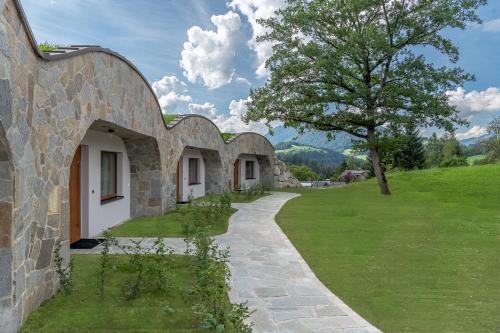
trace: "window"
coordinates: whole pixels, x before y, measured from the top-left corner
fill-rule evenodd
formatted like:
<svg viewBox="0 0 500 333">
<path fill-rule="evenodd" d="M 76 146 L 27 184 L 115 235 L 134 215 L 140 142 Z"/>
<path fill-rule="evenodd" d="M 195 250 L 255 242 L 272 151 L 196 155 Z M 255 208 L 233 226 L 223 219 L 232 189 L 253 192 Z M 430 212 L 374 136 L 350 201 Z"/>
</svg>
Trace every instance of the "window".
<svg viewBox="0 0 500 333">
<path fill-rule="evenodd" d="M 117 197 L 117 153 L 111 152 L 106 152 L 102 151 L 101 154 L 101 201 L 108 200 Z"/>
<path fill-rule="evenodd" d="M 245 166 L 245 173 L 246 179 L 255 179 L 254 172 L 254 161 L 246 161 Z"/>
<path fill-rule="evenodd" d="M 199 174 L 198 167 L 199 159 L 197 158 L 189 158 L 189 166 L 188 179 L 189 185 L 199 184 Z"/>
</svg>

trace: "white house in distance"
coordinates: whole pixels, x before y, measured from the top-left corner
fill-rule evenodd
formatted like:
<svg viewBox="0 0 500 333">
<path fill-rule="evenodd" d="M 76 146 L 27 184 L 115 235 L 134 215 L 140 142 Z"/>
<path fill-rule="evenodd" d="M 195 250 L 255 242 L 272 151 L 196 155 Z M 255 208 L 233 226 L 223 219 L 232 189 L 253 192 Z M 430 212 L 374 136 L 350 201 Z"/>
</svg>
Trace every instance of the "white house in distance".
<svg viewBox="0 0 500 333">
<path fill-rule="evenodd" d="M 236 190 L 245 189 L 255 185 L 260 184 L 260 165 L 256 155 L 245 154 L 241 154 L 235 162 L 234 167 L 234 189 Z"/>
</svg>

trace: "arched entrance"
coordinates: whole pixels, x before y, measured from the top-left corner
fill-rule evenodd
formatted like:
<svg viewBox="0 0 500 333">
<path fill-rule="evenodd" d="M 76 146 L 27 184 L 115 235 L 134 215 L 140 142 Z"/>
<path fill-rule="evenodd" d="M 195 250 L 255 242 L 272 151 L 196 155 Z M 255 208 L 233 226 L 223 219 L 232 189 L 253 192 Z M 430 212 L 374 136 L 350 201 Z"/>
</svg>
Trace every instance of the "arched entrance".
<svg viewBox="0 0 500 333">
<path fill-rule="evenodd" d="M 90 126 L 80 144 L 76 149 L 71 166 L 69 187 L 70 197 L 70 239 L 72 243 L 83 238 L 92 238 L 103 231 L 130 218 L 142 216 L 151 216 L 160 215 L 162 211 L 162 186 L 160 153 L 156 139 L 119 126 L 109 122 L 98 120 Z"/>
<path fill-rule="evenodd" d="M 13 291 L 12 262 L 12 238 L 13 206 L 14 202 L 13 191 L 13 179 L 14 177 L 13 168 L 9 146 L 2 126 L 0 123 L 0 301 L 0 331 L 9 331 L 11 326 L 4 326 L 12 323 L 12 312 L 13 304 L 12 295 Z"/>
<path fill-rule="evenodd" d="M 186 202 L 192 199 L 204 196 L 208 194 L 218 194 L 223 192 L 223 173 L 221 159 L 218 151 L 193 147 L 186 147 L 183 151 L 180 157 L 177 165 L 176 180 L 176 196 L 178 202 Z"/>
</svg>

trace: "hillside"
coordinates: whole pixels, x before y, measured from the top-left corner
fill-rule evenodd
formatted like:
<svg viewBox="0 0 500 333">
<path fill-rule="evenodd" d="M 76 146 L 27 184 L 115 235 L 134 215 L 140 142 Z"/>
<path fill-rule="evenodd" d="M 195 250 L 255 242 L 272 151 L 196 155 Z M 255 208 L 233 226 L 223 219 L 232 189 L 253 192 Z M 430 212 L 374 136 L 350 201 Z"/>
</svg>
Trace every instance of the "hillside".
<svg viewBox="0 0 500 333">
<path fill-rule="evenodd" d="M 306 145 L 302 145 L 295 142 L 289 142 L 285 143 L 280 143 L 275 146 L 277 157 L 288 165 L 306 165 L 323 178 L 329 178 L 334 171 L 336 167 L 340 165 L 345 158 L 343 154 L 323 148 L 320 148 Z"/>
</svg>

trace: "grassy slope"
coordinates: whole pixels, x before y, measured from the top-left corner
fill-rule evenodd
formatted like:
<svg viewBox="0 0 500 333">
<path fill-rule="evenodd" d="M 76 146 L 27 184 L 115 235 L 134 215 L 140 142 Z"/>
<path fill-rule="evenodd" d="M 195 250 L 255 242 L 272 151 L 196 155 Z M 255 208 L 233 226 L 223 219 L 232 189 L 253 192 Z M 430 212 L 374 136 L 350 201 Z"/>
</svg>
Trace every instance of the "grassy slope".
<svg viewBox="0 0 500 333">
<path fill-rule="evenodd" d="M 289 202 L 278 215 L 277 221 L 322 281 L 344 301 L 371 322 L 386 332 L 495 332 L 500 330 L 500 165 L 429 170 L 389 175 L 394 196 L 386 197 L 379 195 L 376 183 L 372 180 L 343 187 L 320 190 L 297 190 L 304 195 Z"/>
<path fill-rule="evenodd" d="M 152 217 L 136 218 L 115 227 L 110 230 L 111 235 L 117 237 L 183 237 L 181 220 L 184 216 L 178 211 L 172 211 L 162 216 L 156 217 Z M 231 208 L 227 215 L 223 216 L 216 224 L 214 224 L 209 233 L 210 236 L 222 234 L 227 232 L 229 218 L 236 210 Z"/>
<path fill-rule="evenodd" d="M 310 151 L 317 152 L 327 152 L 327 151 L 323 149 L 310 146 L 294 145 L 293 145 L 289 148 L 280 150 L 276 150 L 276 153 L 285 153 L 283 154 L 301 151 L 306 151 L 306 152 Z"/>
<path fill-rule="evenodd" d="M 106 299 L 104 303 L 100 301 L 97 295 L 99 256 L 87 255 L 73 255 L 75 263 L 74 280 L 74 292 L 67 297 L 61 292 L 44 304 L 30 315 L 21 332 L 53 333 L 66 332 L 76 333 L 91 332 L 107 333 L 116 332 L 173 332 L 177 333 L 198 332 L 193 326 L 195 321 L 191 309 L 194 300 L 186 301 L 180 290 L 173 290 L 168 293 L 158 292 L 144 293 L 134 300 L 128 302 L 123 298 L 122 289 L 123 283 L 133 279 L 134 275 L 129 268 L 128 260 L 123 256 L 113 256 L 116 264 L 116 270 L 108 276 Z M 175 272 L 174 284 L 182 289 L 190 285 L 192 277 L 190 269 L 191 258 L 180 256 L 175 258 L 173 268 Z M 166 315 L 163 310 L 168 303 L 176 312 L 171 315 Z"/>
<path fill-rule="evenodd" d="M 488 156 L 484 154 L 480 154 L 482 155 L 474 155 L 467 158 L 467 162 L 470 164 L 468 165 L 472 165 L 475 161 L 484 159 Z"/>
</svg>

